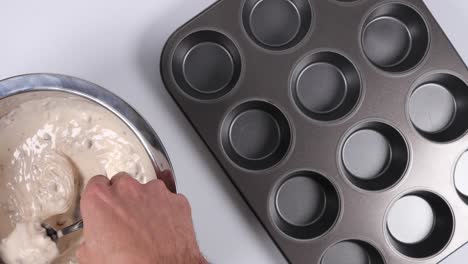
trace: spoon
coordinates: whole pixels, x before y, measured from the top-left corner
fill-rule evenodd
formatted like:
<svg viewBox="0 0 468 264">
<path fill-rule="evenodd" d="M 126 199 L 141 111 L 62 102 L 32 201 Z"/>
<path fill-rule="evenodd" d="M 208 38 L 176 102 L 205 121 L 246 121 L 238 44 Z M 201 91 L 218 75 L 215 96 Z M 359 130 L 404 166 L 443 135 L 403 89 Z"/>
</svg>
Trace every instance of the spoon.
<svg viewBox="0 0 468 264">
<path fill-rule="evenodd" d="M 71 225 L 60 230 L 57 230 L 50 226 L 50 225 L 43 223 L 41 225 L 46 231 L 47 236 L 51 238 L 53 242 L 57 242 L 57 240 L 64 236 L 77 231 L 83 228 L 83 220 L 79 220 L 79 221 Z"/>
</svg>

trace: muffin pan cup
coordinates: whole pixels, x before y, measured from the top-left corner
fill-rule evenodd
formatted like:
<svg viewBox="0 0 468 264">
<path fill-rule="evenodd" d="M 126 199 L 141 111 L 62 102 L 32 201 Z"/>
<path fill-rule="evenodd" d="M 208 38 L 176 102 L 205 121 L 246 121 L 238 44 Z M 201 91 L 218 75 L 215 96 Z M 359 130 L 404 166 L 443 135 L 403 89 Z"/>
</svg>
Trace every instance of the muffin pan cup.
<svg viewBox="0 0 468 264">
<path fill-rule="evenodd" d="M 187 37 L 179 44 L 176 55 L 174 53 L 173 71 L 178 84 L 187 94 L 199 99 L 212 99 L 220 96 L 230 91 L 237 82 L 241 69 L 240 55 L 231 40 L 222 34 L 214 31 L 199 31 Z"/>
<path fill-rule="evenodd" d="M 454 183 L 458 193 L 461 199 L 468 205 L 468 178 L 465 176 L 468 172 L 468 151 L 467 149 L 459 158 L 455 167 L 454 174 Z"/>
<path fill-rule="evenodd" d="M 409 257 L 416 258 L 426 258 L 435 255 L 444 248 L 451 238 L 454 227 L 454 221 L 451 209 L 447 203 L 442 198 L 435 194 L 427 191 L 416 191 L 405 196 L 408 197 L 416 197 L 425 201 L 432 211 L 432 226 L 427 234 L 423 239 L 413 242 L 401 241 L 390 231 L 389 224 L 387 227 L 388 236 L 391 243 L 399 252 Z M 417 210 L 417 208 L 408 207 L 407 212 L 408 213 L 412 210 Z M 411 214 L 406 214 L 406 216 L 411 217 Z M 406 232 L 411 232 L 411 230 L 406 230 Z M 403 214 L 399 217 L 405 217 Z"/>
<path fill-rule="evenodd" d="M 361 82 L 359 74 L 353 64 L 346 58 L 338 53 L 327 51 L 322 51 L 310 55 L 301 60 L 293 72 L 291 87 L 293 97 L 297 105 L 301 111 L 312 119 L 320 121 L 330 121 L 339 119 L 349 114 L 358 102 L 361 92 Z"/>
<path fill-rule="evenodd" d="M 323 176 L 317 173 L 304 171 L 294 173 L 281 183 L 277 189 L 272 202 L 271 213 L 273 220 L 279 229 L 289 236 L 302 240 L 313 239 L 322 236 L 331 229 L 339 216 L 340 206 L 339 196 L 333 184 Z"/>
<path fill-rule="evenodd" d="M 340 242 L 334 245 L 327 250 L 321 261 L 321 264 L 353 263 L 362 263 L 383 264 L 384 262 L 383 258 L 379 251 L 372 246 L 368 243 L 362 241 L 354 240 L 349 240 Z"/>
<path fill-rule="evenodd" d="M 396 129 L 387 124 L 379 122 L 367 122 L 358 125 L 352 129 L 343 145 L 343 149 L 341 151 L 344 174 L 352 184 L 359 188 L 366 190 L 373 191 L 388 189 L 400 181 L 404 176 L 409 163 L 409 150 L 403 137 Z"/>
<path fill-rule="evenodd" d="M 422 0 L 411 1 L 263 0 L 220 0 L 176 31 L 168 41 L 161 57 L 161 73 L 167 89 L 288 261 L 297 264 L 318 264 L 341 254 L 352 256 L 360 263 L 364 260 L 389 264 L 439 263 L 468 241 L 468 206 L 463 187 L 455 184 L 455 167 L 462 154 L 468 150 L 468 138 L 463 120 L 465 111 L 468 70 Z M 389 233 L 387 226 L 388 213 L 395 201 L 409 194 L 417 194 L 428 200 L 437 218 L 434 239 L 417 246 L 398 242 Z M 269 9 L 289 21 L 282 26 L 254 25 Z M 447 112 L 436 116 L 438 123 L 428 123 L 426 112 L 434 103 Z M 195 75 L 183 74 L 183 65 L 201 53 L 205 54 L 195 61 Z M 372 48 L 388 47 L 388 36 L 396 46 L 382 54 Z M 435 87 L 423 92 L 420 101 L 418 90 L 427 86 Z M 381 36 L 381 27 L 389 29 L 391 34 Z M 440 103 L 434 93 L 445 94 Z M 416 100 L 416 114 L 412 113 Z"/>
<path fill-rule="evenodd" d="M 302 40 L 308 31 L 312 20 L 312 12 L 308 0 L 247 0 L 244 4 L 242 15 L 243 23 L 246 31 L 253 41 L 259 45 L 267 49 L 278 50 L 290 48 Z"/>
<path fill-rule="evenodd" d="M 440 72 L 424 76 L 417 81 L 413 92 L 409 101 L 409 107 L 408 111 L 412 122 L 416 130 L 423 136 L 432 141 L 439 142 L 450 142 L 464 135 L 468 129 L 468 123 L 464 120 L 468 113 L 468 84 L 458 77 L 452 74 Z"/>
<path fill-rule="evenodd" d="M 238 106 L 225 119 L 222 128 L 221 139 L 225 152 L 230 158 L 234 162 L 240 166 L 250 170 L 261 170 L 272 166 L 282 159 L 288 151 L 291 139 L 291 134 L 288 122 L 280 110 L 272 105 L 262 101 L 251 101 Z"/>
<path fill-rule="evenodd" d="M 429 33 L 424 20 L 420 14 L 414 9 L 407 5 L 399 3 L 386 3 L 377 7 L 366 19 L 362 33 L 362 47 L 367 58 L 377 67 L 385 71 L 396 72 L 401 72 L 409 70 L 416 66 L 423 58 L 427 50 L 429 43 Z"/>
</svg>

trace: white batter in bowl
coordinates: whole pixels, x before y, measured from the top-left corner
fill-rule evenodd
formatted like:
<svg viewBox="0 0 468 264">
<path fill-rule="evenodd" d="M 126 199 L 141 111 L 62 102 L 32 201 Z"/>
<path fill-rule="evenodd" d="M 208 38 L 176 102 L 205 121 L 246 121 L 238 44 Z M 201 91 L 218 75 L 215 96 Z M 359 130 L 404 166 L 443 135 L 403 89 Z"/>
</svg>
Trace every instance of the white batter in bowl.
<svg viewBox="0 0 468 264">
<path fill-rule="evenodd" d="M 38 88 L 39 91 L 32 91 L 0 100 L 0 238 L 0 255 L 6 264 L 49 264 L 74 263 L 74 254 L 81 238 L 81 232 L 65 237 L 56 245 L 46 237 L 39 225 L 40 222 L 45 222 L 58 229 L 74 223 L 79 217 L 79 204 L 80 194 L 89 179 L 96 175 L 104 175 L 109 177 L 124 170 L 143 184 L 155 178 L 157 173 L 171 167 L 162 146 L 151 144 L 151 152 L 145 141 L 141 139 L 132 127 L 113 112 L 94 101 L 67 92 Z M 172 179 L 164 179 L 167 185 L 175 187 Z M 126 111 L 124 114 L 134 117 L 135 113 Z M 143 120 L 139 120 L 138 126 L 146 125 Z M 47 77 L 61 78 L 59 76 L 45 75 Z M 43 79 L 44 75 L 31 77 Z M 72 79 L 81 84 L 82 80 Z M 153 140 L 159 142 L 156 136 Z"/>
</svg>

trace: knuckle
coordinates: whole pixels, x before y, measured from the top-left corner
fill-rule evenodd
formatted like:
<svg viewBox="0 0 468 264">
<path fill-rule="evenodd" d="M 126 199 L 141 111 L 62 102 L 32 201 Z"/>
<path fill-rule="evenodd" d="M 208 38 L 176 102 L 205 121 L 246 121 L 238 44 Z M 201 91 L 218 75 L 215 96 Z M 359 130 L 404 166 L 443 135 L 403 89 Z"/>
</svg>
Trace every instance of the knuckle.
<svg viewBox="0 0 468 264">
<path fill-rule="evenodd" d="M 82 210 L 92 210 L 96 205 L 98 201 L 105 201 L 110 200 L 111 196 L 111 194 L 110 190 L 108 186 L 103 184 L 94 184 L 92 183 L 87 186 L 85 190 L 81 196 L 80 203 Z"/>
<path fill-rule="evenodd" d="M 189 201 L 186 197 L 186 196 L 182 194 L 178 194 L 177 197 L 179 201 L 179 203 L 183 204 L 184 205 L 189 205 Z"/>
<path fill-rule="evenodd" d="M 129 175 L 123 172 L 120 172 L 111 177 L 111 185 L 115 185 L 121 182 L 123 182 L 128 181 Z"/>
<path fill-rule="evenodd" d="M 132 177 L 126 173 L 119 173 L 112 178 L 112 185 L 119 190 L 127 190 L 136 191 L 140 190 L 140 184 Z"/>
<path fill-rule="evenodd" d="M 189 200 L 186 198 L 187 197 L 181 194 L 178 194 L 177 197 L 177 202 L 180 208 L 185 211 L 189 213 L 191 213 L 191 206 Z"/>
<path fill-rule="evenodd" d="M 152 181 L 149 184 L 150 188 L 151 186 L 153 190 L 154 189 L 158 192 L 163 192 L 167 190 L 166 186 L 165 186 L 164 182 L 158 179 L 156 179 Z"/>
<path fill-rule="evenodd" d="M 104 195 L 108 193 L 108 187 L 103 185 L 104 184 L 93 183 L 91 183 L 87 185 L 86 190 L 84 193 L 85 198 L 87 196 Z"/>
<path fill-rule="evenodd" d="M 120 172 L 118 173 L 112 177 L 111 181 L 112 183 L 116 182 L 120 182 L 120 181 L 124 182 L 128 182 L 134 179 L 133 178 L 133 177 L 127 173 L 125 172 Z"/>
</svg>

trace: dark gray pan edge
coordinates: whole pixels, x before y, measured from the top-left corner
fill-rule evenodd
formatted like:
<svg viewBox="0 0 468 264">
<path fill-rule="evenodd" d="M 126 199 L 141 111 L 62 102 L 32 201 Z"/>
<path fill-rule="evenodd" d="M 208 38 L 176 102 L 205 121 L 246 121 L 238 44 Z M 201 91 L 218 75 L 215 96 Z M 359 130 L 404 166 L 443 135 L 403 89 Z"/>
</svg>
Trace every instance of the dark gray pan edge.
<svg viewBox="0 0 468 264">
<path fill-rule="evenodd" d="M 209 8 L 177 31 L 169 40 L 164 50 L 161 62 L 161 69 L 164 82 L 169 92 L 223 168 L 280 249 L 291 263 L 318 263 L 328 247 L 345 240 L 362 240 L 377 249 L 388 263 L 437 263 L 449 255 L 467 241 L 468 222 L 462 220 L 468 218 L 468 205 L 460 199 L 453 185 L 453 170 L 456 162 L 463 152 L 468 149 L 468 138 L 465 133 L 456 139 L 441 143 L 429 140 L 420 134 L 412 125 L 407 114 L 407 102 L 417 80 L 429 73 L 439 71 L 454 74 L 466 82 L 468 75 L 466 67 L 422 1 L 396 1 L 416 8 L 423 16 L 431 33 L 428 56 L 412 70 L 404 73 L 388 73 L 377 68 L 366 59 L 360 47 L 360 31 L 367 16 L 376 6 L 393 1 L 358 1 L 352 4 L 337 4 L 332 0 L 310 0 L 313 10 L 313 31 L 308 33 L 298 45 L 285 50 L 271 50 L 258 46 L 242 29 L 242 1 L 222 0 Z M 357 105 L 349 114 L 338 120 L 327 122 L 315 121 L 306 116 L 295 104 L 290 93 L 290 75 L 299 61 L 306 56 L 319 51 L 332 51 L 344 56 L 356 65 L 363 84 L 361 96 Z M 224 153 L 219 134 L 224 118 L 230 111 L 242 103 L 251 100 L 271 101 L 288 119 L 292 136 L 290 150 L 285 158 L 276 165 L 268 169 L 256 171 L 247 170 L 230 161 Z M 242 70 L 237 85 L 221 98 L 210 100 L 193 99 L 178 88 L 170 71 L 173 51 L 184 37 L 199 30 L 215 30 L 229 37 L 238 48 L 242 62 Z M 350 183 L 344 176 L 338 151 L 345 140 L 345 136 L 360 122 L 383 122 L 393 125 L 404 137 L 408 144 L 410 161 L 407 171 L 400 181 L 388 189 L 376 192 L 363 191 Z M 324 176 L 334 184 L 339 193 L 340 202 L 342 206 L 337 224 L 320 238 L 311 240 L 296 240 L 283 233 L 275 226 L 271 216 L 271 208 L 273 193 L 281 182 L 296 171 L 311 170 Z M 404 256 L 392 247 L 386 234 L 384 219 L 391 203 L 406 194 L 415 191 L 431 191 L 443 197 L 454 210 L 455 232 L 450 244 L 434 257 L 417 260 Z M 373 211 L 373 218 L 365 219 L 369 211 Z M 321 38 L 326 33 L 334 31 L 334 35 Z M 348 25 L 351 29 L 341 30 L 342 25 Z M 317 28 L 317 20 L 321 26 Z"/>
<path fill-rule="evenodd" d="M 466 256 L 468 252 L 468 243 L 463 245 L 459 248 L 452 254 L 445 259 L 440 262 L 439 264 L 458 264 L 462 263 L 459 261 L 466 261 Z"/>
</svg>

